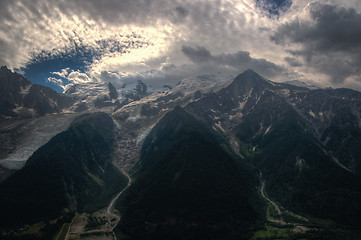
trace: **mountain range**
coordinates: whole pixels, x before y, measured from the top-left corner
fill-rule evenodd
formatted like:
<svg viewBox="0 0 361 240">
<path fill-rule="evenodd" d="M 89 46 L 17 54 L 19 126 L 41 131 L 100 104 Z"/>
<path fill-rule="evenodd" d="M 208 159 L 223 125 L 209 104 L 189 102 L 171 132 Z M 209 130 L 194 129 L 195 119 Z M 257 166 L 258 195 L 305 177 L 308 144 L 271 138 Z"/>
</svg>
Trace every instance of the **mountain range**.
<svg viewBox="0 0 361 240">
<path fill-rule="evenodd" d="M 0 70 L 0 83 L 2 87 L 0 89 L 0 117 L 14 117 L 18 116 L 22 118 L 27 117 L 41 116 L 50 113 L 56 113 L 60 112 L 64 109 L 69 107 L 74 103 L 72 99 L 59 94 L 50 88 L 34 84 L 29 81 L 22 76 L 16 73 L 12 73 L 5 65 Z"/>
<path fill-rule="evenodd" d="M 102 235 L 110 239 L 149 239 L 359 239 L 361 224 L 361 92 L 348 89 L 324 89 L 296 84 L 271 82 L 249 69 L 234 78 L 218 73 L 187 78 L 166 91 L 148 92 L 146 84 L 139 80 L 133 90 L 116 89 L 111 83 L 103 84 L 74 86 L 62 95 L 44 87 L 32 84 L 20 75 L 2 67 L 0 71 L 1 91 L 1 109 L 0 138 L 4 140 L 0 147 L 1 155 L 0 211 L 2 236 L 6 239 L 46 239 L 50 236 L 62 236 L 61 239 L 79 239 L 69 233 L 79 231 L 78 238 Z M 45 221 L 45 226 L 36 232 L 20 230 L 24 226 L 33 226 Z M 82 230 L 73 230 L 81 212 L 86 213 Z M 94 216 L 104 216 L 95 229 L 89 230 L 94 223 Z M 45 128 L 43 122 L 58 121 L 57 127 Z M 53 128 L 52 133 L 39 135 L 39 128 L 48 133 Z M 21 165 L 17 165 L 20 155 L 24 155 Z M 109 205 L 107 215 L 100 211 Z M 32 147 L 24 152 L 24 145 Z"/>
</svg>

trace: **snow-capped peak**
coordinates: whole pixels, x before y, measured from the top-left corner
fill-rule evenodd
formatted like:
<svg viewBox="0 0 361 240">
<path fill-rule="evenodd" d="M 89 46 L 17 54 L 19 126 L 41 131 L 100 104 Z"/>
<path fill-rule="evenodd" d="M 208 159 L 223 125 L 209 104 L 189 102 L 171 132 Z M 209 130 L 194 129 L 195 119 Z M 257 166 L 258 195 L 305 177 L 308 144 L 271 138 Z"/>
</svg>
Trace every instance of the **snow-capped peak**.
<svg viewBox="0 0 361 240">
<path fill-rule="evenodd" d="M 182 80 L 180 82 L 171 92 L 173 93 L 180 92 L 186 95 L 193 93 L 199 90 L 203 93 L 205 93 L 211 91 L 216 91 L 224 87 L 230 83 L 234 77 L 234 76 L 217 72 L 218 73 L 209 74 L 194 76 L 189 77 Z"/>
</svg>

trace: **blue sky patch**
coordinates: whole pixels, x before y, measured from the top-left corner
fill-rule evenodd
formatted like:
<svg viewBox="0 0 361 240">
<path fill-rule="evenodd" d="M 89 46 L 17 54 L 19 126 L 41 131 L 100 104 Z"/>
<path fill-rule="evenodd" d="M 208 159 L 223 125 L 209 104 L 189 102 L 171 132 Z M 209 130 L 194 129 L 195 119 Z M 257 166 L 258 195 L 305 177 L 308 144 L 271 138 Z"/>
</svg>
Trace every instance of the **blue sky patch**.
<svg viewBox="0 0 361 240">
<path fill-rule="evenodd" d="M 279 15 L 281 11 L 284 11 L 290 8 L 292 4 L 292 0 L 256 0 L 257 4 L 257 6 L 262 8 L 266 10 L 272 15 Z"/>
</svg>

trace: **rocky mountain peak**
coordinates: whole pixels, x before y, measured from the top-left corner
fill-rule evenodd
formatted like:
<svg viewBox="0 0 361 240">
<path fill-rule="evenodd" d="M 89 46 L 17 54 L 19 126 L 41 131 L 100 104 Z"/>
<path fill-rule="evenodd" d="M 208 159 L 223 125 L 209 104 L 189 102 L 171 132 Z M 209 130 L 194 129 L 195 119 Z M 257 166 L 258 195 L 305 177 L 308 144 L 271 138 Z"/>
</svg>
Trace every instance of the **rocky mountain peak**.
<svg viewBox="0 0 361 240">
<path fill-rule="evenodd" d="M 2 66 L 1 65 L 0 71 L 2 71 L 9 70 L 6 65 Z"/>
<path fill-rule="evenodd" d="M 0 100 L 1 104 L 0 109 L 0 117 L 29 117 L 51 113 L 61 112 L 65 108 L 69 107 L 73 102 L 71 99 L 59 94 L 50 88 L 32 83 L 21 75 L 10 70 L 4 65 L 0 70 Z"/>
<path fill-rule="evenodd" d="M 264 78 L 252 70 L 250 69 L 249 69 L 244 72 L 238 75 L 234 80 L 234 82 L 238 82 L 243 84 L 244 85 L 249 85 L 253 87 L 262 87 L 271 88 L 272 84 L 271 81 L 268 80 Z"/>
<path fill-rule="evenodd" d="M 108 84 L 109 94 L 110 99 L 117 99 L 118 97 L 118 93 L 115 87 L 109 82 Z"/>
<path fill-rule="evenodd" d="M 255 91 L 260 91 L 264 90 L 273 89 L 275 85 L 270 81 L 262 77 L 256 73 L 252 70 L 249 69 L 242 73 L 237 76 L 230 85 L 226 88 L 225 88 L 228 93 L 231 97 L 235 97 L 247 95 L 252 91 L 257 90 Z"/>
</svg>

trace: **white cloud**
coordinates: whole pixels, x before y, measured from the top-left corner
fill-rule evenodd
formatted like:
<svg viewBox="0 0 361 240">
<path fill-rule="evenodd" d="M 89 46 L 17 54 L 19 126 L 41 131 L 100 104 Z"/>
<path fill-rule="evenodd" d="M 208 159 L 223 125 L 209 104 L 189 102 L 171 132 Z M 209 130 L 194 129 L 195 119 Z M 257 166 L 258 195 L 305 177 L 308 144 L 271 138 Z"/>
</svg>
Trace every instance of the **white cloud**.
<svg viewBox="0 0 361 240">
<path fill-rule="evenodd" d="M 49 77 L 48 76 L 47 81 L 52 83 L 55 84 L 60 87 L 64 90 L 65 88 L 65 86 L 62 80 L 54 77 Z"/>
<path fill-rule="evenodd" d="M 94 80 L 89 77 L 86 73 L 83 73 L 79 71 L 72 71 L 67 77 L 67 79 L 71 82 L 75 84 L 82 83 L 93 82 Z"/>
<path fill-rule="evenodd" d="M 99 80 L 95 78 L 93 78 L 87 74 L 78 70 L 73 70 L 69 68 L 64 68 L 66 69 L 63 69 L 59 72 L 52 72 L 53 75 L 58 76 L 62 78 L 64 78 L 68 81 L 70 85 L 75 84 L 80 84 L 96 82 Z M 56 84 L 64 89 L 65 89 L 67 84 L 65 84 L 63 80 L 56 77 L 50 77 L 46 80 L 55 84 Z"/>
<path fill-rule="evenodd" d="M 71 71 L 70 68 L 64 68 L 66 69 L 61 69 L 61 71 L 59 72 L 52 72 L 53 75 L 57 75 L 61 77 L 65 78 L 69 75 L 69 71 Z"/>
<path fill-rule="evenodd" d="M 213 1 L 197 0 L 170 1 L 166 0 L 103 0 L 70 0 L 58 1 L 52 0 L 16 1 L 4 0 L 0 13 L 0 66 L 5 64 L 12 68 L 18 68 L 26 66 L 33 59 L 40 56 L 48 57 L 70 55 L 77 51 L 83 51 L 93 56 L 83 72 L 66 69 L 54 74 L 68 79 L 72 82 L 105 81 L 110 77 L 114 81 L 136 78 L 165 79 L 175 82 L 180 78 L 211 70 L 213 66 L 205 67 L 204 63 L 192 62 L 182 51 L 182 46 L 196 47 L 201 46 L 210 51 L 213 56 L 228 58 L 243 52 L 249 52 L 251 57 L 244 65 L 240 60 L 238 66 L 226 67 L 222 70 L 236 75 L 251 62 L 262 59 L 273 64 L 281 69 L 287 68 L 288 78 L 298 78 L 306 82 L 311 79 L 325 83 L 329 81 L 323 73 L 304 64 L 304 59 L 289 52 L 289 46 L 275 43 L 270 39 L 281 25 L 300 19 L 309 20 L 309 0 L 294 0 L 292 6 L 285 12 L 271 18 L 269 14 L 256 6 L 254 0 L 217 0 Z M 360 12 L 361 4 L 359 0 L 340 1 L 332 0 L 318 1 L 353 8 Z M 284 73 L 277 75 L 277 71 L 268 77 L 278 80 L 285 77 Z M 112 75 L 105 77 L 104 71 Z M 347 80 L 344 86 L 351 86 Z"/>
</svg>

